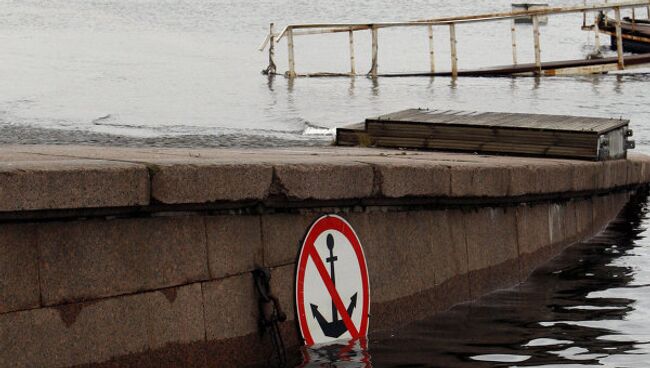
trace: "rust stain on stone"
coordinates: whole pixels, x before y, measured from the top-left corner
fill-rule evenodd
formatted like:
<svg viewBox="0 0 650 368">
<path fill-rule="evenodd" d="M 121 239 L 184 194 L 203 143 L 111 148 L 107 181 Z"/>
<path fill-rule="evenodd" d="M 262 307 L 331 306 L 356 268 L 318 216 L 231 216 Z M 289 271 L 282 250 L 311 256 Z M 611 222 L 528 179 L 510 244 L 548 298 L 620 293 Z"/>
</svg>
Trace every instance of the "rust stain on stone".
<svg viewBox="0 0 650 368">
<path fill-rule="evenodd" d="M 177 297 L 177 289 L 175 288 L 170 288 L 161 290 L 160 291 L 167 299 L 170 303 L 174 303 Z"/>
<path fill-rule="evenodd" d="M 288 198 L 288 191 L 282 182 L 277 173 L 275 168 L 273 168 L 272 177 L 272 181 L 268 193 L 268 197 L 273 198 Z"/>
<path fill-rule="evenodd" d="M 78 304 L 72 304 L 56 307 L 60 315 L 61 319 L 67 327 L 71 327 L 70 326 L 75 323 L 77 318 L 84 306 L 84 305 L 80 303 Z"/>
</svg>

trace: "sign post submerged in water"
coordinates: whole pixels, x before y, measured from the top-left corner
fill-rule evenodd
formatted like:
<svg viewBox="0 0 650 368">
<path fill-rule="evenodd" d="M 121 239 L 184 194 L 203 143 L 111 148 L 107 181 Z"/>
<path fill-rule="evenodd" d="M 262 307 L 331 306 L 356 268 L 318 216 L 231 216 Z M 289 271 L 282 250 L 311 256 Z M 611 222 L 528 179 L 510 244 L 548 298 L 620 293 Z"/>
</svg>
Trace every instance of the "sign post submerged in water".
<svg viewBox="0 0 650 368">
<path fill-rule="evenodd" d="M 307 233 L 301 248 L 297 266 L 296 285 L 296 304 L 300 331 L 306 345 L 325 343 L 341 339 L 351 340 L 366 337 L 368 329 L 369 297 L 369 285 L 366 261 L 359 239 L 349 223 L 339 216 L 327 215 L 316 220 Z"/>
</svg>

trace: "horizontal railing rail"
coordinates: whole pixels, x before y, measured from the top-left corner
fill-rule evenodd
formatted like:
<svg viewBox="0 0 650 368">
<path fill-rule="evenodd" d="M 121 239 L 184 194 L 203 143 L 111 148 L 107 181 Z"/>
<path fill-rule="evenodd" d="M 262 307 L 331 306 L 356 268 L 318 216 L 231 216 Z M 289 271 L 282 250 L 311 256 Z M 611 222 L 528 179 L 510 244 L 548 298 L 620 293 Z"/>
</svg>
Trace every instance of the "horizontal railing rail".
<svg viewBox="0 0 650 368">
<path fill-rule="evenodd" d="M 356 69 L 354 63 L 354 49 L 353 32 L 368 30 L 372 32 L 372 64 L 368 75 L 377 76 L 378 29 L 386 28 L 413 27 L 429 27 L 429 52 L 431 61 L 430 70 L 433 75 L 435 68 L 433 42 L 433 26 L 448 26 L 450 35 L 451 67 L 451 75 L 456 77 L 458 72 L 455 27 L 458 24 L 508 20 L 512 21 L 511 31 L 512 35 L 513 65 L 517 64 L 515 31 L 514 20 L 522 18 L 530 18 L 533 25 L 533 37 L 535 44 L 535 64 L 541 73 L 541 54 L 539 42 L 539 18 L 554 15 L 578 13 L 583 13 L 583 29 L 594 29 L 597 25 L 586 26 L 586 14 L 590 13 L 613 10 L 615 14 L 617 39 L 621 40 L 620 21 L 620 9 L 632 9 L 646 7 L 650 19 L 650 0 L 630 0 L 611 3 L 606 3 L 566 7 L 554 7 L 538 8 L 505 12 L 496 12 L 471 15 L 435 18 L 396 22 L 329 23 L 291 24 L 285 26 L 280 33 L 274 33 L 274 24 L 271 24 L 269 32 L 259 48 L 260 52 L 269 47 L 269 66 L 265 72 L 274 74 L 276 67 L 274 60 L 274 44 L 279 43 L 282 39 L 287 38 L 289 70 L 284 74 L 289 77 L 293 77 L 297 75 L 295 71 L 294 36 L 347 32 L 349 36 L 351 66 L 350 73 L 315 73 L 322 75 L 356 75 Z M 618 63 L 620 69 L 624 68 L 624 61 L 622 51 L 622 42 L 618 42 Z"/>
</svg>

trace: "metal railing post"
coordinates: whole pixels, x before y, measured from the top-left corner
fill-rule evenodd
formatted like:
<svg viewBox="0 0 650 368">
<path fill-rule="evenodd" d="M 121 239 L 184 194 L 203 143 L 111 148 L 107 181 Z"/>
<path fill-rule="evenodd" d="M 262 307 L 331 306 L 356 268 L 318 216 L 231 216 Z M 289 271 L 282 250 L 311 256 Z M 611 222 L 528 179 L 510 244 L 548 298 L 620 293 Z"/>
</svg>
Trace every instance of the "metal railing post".
<svg viewBox="0 0 650 368">
<path fill-rule="evenodd" d="M 268 74 L 272 74 L 276 73 L 276 65 L 274 60 L 275 54 L 275 42 L 274 23 L 270 23 L 269 30 L 269 64 L 267 68 L 267 72 Z"/>
<path fill-rule="evenodd" d="M 377 26 L 373 25 L 371 30 L 372 34 L 372 52 L 371 69 L 369 74 L 374 77 L 378 76 L 377 75 L 378 63 L 378 31 Z"/>
<path fill-rule="evenodd" d="M 457 60 L 457 48 L 456 43 L 457 45 L 456 37 L 455 26 L 454 22 L 449 24 L 450 38 L 451 60 L 452 77 L 455 78 L 458 76 Z"/>
<path fill-rule="evenodd" d="M 350 75 L 353 76 L 356 74 L 355 62 L 354 47 L 354 37 L 352 29 L 350 29 L 349 32 L 349 44 L 350 64 Z"/>
<path fill-rule="evenodd" d="M 294 46 L 293 33 L 293 29 L 288 27 L 287 34 L 288 56 L 288 61 L 289 67 L 288 76 L 290 77 L 294 77 L 296 76 L 295 69 Z"/>
<path fill-rule="evenodd" d="M 540 37 L 539 26 L 539 20 L 537 16 L 532 16 L 533 26 L 534 44 L 535 60 L 536 74 L 541 75 L 542 71 L 541 56 Z"/>
<path fill-rule="evenodd" d="M 517 65 L 517 56 L 516 35 L 516 27 L 515 20 L 511 18 L 511 31 L 512 55 L 513 65 Z"/>
<path fill-rule="evenodd" d="M 621 70 L 625 68 L 624 62 L 623 51 L 623 46 L 621 26 L 621 16 L 619 7 L 614 7 L 616 26 L 615 24 L 616 30 L 617 56 L 618 58 L 618 69 Z"/>
<path fill-rule="evenodd" d="M 428 29 L 429 49 L 430 67 L 430 71 L 432 74 L 435 73 L 435 68 L 434 47 L 434 41 L 433 26 L 429 24 Z"/>
<path fill-rule="evenodd" d="M 600 33 L 598 22 L 598 17 L 597 15 L 594 21 L 594 28 L 595 36 L 594 34 L 595 40 L 595 46 L 596 50 L 600 51 L 601 45 L 600 41 L 600 37 L 599 33 Z"/>
</svg>

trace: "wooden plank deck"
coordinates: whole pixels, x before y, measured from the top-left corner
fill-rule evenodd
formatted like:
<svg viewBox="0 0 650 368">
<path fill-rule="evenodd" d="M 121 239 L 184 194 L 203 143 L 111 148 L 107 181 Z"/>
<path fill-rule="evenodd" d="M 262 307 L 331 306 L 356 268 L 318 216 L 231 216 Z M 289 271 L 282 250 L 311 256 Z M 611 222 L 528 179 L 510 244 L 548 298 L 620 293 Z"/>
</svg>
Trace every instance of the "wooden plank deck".
<svg viewBox="0 0 650 368">
<path fill-rule="evenodd" d="M 356 146 L 354 145 L 406 148 L 416 148 L 497 153 L 579 158 L 597 160 L 601 136 L 618 129 L 624 128 L 629 124 L 629 120 L 557 115 L 506 113 L 482 113 L 474 112 L 413 109 L 409 109 L 366 119 L 364 123 L 337 129 L 336 145 Z"/>
<path fill-rule="evenodd" d="M 566 74 L 562 72 L 567 70 L 568 74 L 586 74 L 579 69 L 585 71 L 588 69 L 595 73 L 600 72 L 605 72 L 617 69 L 617 57 L 608 57 L 604 58 L 541 62 L 541 72 L 545 75 Z M 538 71 L 535 63 L 524 63 L 515 65 L 505 65 L 474 69 L 458 70 L 458 76 L 471 76 L 475 77 L 488 76 L 502 76 L 517 75 L 534 74 Z M 382 73 L 377 76 L 388 77 L 411 77 L 434 76 L 452 76 L 452 71 L 437 71 L 433 73 L 429 72 Z M 623 56 L 626 67 L 635 66 L 650 65 L 650 53 L 645 54 Z M 609 66 L 613 68 L 606 68 Z"/>
</svg>

